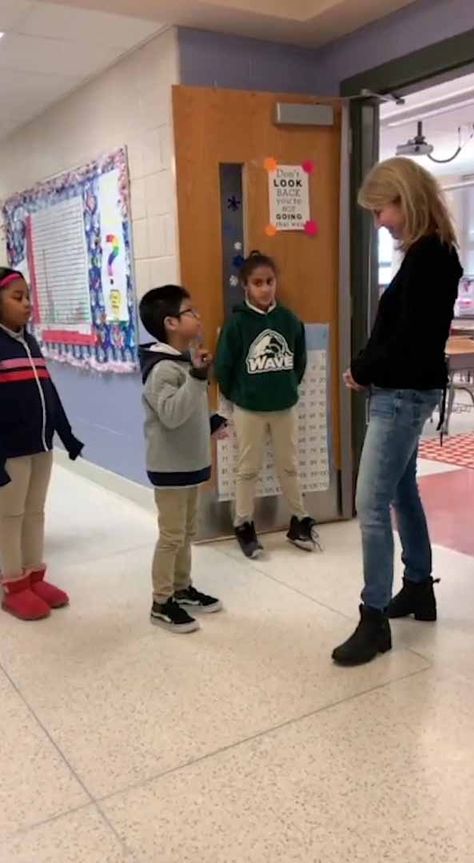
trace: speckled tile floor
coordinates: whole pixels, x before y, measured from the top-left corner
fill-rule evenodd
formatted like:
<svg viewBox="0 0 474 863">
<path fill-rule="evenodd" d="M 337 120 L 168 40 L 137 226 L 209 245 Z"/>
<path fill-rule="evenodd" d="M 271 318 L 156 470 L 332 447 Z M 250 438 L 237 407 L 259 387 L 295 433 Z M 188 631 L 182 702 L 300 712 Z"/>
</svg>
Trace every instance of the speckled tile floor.
<svg viewBox="0 0 474 863">
<path fill-rule="evenodd" d="M 155 529 L 153 515 L 61 468 L 56 468 L 48 521 L 49 555 L 53 577 L 71 593 L 71 607 L 36 625 L 21 624 L 3 613 L 0 623 L 0 863 L 334 863 L 379 863 L 474 863 L 474 684 L 474 559 L 451 548 L 435 547 L 436 574 L 444 577 L 439 589 L 440 619 L 436 626 L 404 621 L 393 626 L 395 650 L 367 667 L 345 671 L 332 665 L 329 651 L 349 632 L 356 616 L 360 579 L 360 547 L 356 523 L 323 527 L 324 554 L 310 557 L 288 546 L 280 535 L 266 537 L 267 557 L 254 563 L 243 560 L 231 542 L 195 548 L 195 582 L 224 599 L 226 612 L 203 621 L 202 631 L 184 638 L 169 635 L 150 626 L 148 570 Z M 436 486 L 452 473 L 425 463 L 422 474 L 436 473 Z"/>
</svg>

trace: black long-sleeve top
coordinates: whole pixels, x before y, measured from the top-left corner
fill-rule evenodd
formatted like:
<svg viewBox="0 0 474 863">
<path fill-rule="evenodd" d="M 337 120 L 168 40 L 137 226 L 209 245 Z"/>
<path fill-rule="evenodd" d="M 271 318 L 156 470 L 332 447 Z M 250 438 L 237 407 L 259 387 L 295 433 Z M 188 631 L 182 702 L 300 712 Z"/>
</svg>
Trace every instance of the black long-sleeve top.
<svg viewBox="0 0 474 863">
<path fill-rule="evenodd" d="M 445 348 L 453 316 L 458 287 L 463 271 L 455 248 L 443 243 L 436 233 L 422 238 L 409 248 L 398 272 L 381 297 L 374 326 L 368 344 L 351 364 L 353 379 L 362 386 L 372 385 L 389 389 L 412 389 L 423 390 L 444 388 L 447 380 Z"/>
</svg>

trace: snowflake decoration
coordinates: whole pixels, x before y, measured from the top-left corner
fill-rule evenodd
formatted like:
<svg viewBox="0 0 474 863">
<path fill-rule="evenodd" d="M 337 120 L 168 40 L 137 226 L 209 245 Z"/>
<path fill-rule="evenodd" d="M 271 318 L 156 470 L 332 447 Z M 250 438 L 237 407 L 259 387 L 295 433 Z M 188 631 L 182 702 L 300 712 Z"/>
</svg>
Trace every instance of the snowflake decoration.
<svg viewBox="0 0 474 863">
<path fill-rule="evenodd" d="M 232 196 L 228 198 L 227 204 L 228 208 L 229 209 L 234 212 L 238 211 L 239 210 L 241 205 L 241 201 L 234 195 L 232 195 Z"/>
</svg>

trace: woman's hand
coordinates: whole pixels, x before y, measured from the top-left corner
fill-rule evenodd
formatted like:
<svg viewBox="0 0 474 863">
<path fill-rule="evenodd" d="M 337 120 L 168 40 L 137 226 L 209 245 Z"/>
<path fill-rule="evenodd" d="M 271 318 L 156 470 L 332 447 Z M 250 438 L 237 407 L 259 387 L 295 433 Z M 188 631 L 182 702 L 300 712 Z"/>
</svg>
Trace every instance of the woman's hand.
<svg viewBox="0 0 474 863">
<path fill-rule="evenodd" d="M 352 373 L 349 368 L 343 375 L 343 380 L 347 388 L 351 389 L 357 392 L 363 392 L 365 389 L 365 387 L 358 384 L 353 378 Z"/>
</svg>

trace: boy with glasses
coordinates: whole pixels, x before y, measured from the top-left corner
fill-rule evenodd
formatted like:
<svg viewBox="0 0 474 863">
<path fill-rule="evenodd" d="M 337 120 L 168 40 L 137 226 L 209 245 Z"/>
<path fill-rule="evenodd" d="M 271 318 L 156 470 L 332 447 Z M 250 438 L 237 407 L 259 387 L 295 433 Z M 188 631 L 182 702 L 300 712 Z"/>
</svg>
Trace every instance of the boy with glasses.
<svg viewBox="0 0 474 863">
<path fill-rule="evenodd" d="M 220 600 L 195 590 L 191 580 L 191 544 L 196 533 L 199 486 L 209 480 L 211 475 L 211 433 L 223 436 L 224 420 L 216 415 L 209 419 L 208 404 L 208 379 L 212 358 L 206 350 L 191 351 L 201 334 L 200 316 L 192 306 L 189 293 L 181 286 L 168 285 L 150 291 L 142 298 L 139 309 L 141 320 L 146 329 L 157 341 L 140 348 L 140 360 L 144 387 L 145 431 L 148 476 L 154 488 L 158 514 L 159 536 L 154 555 L 152 572 L 153 590 L 152 623 L 174 632 L 186 633 L 199 629 L 199 622 L 188 612 L 214 613 L 222 608 Z"/>
</svg>

